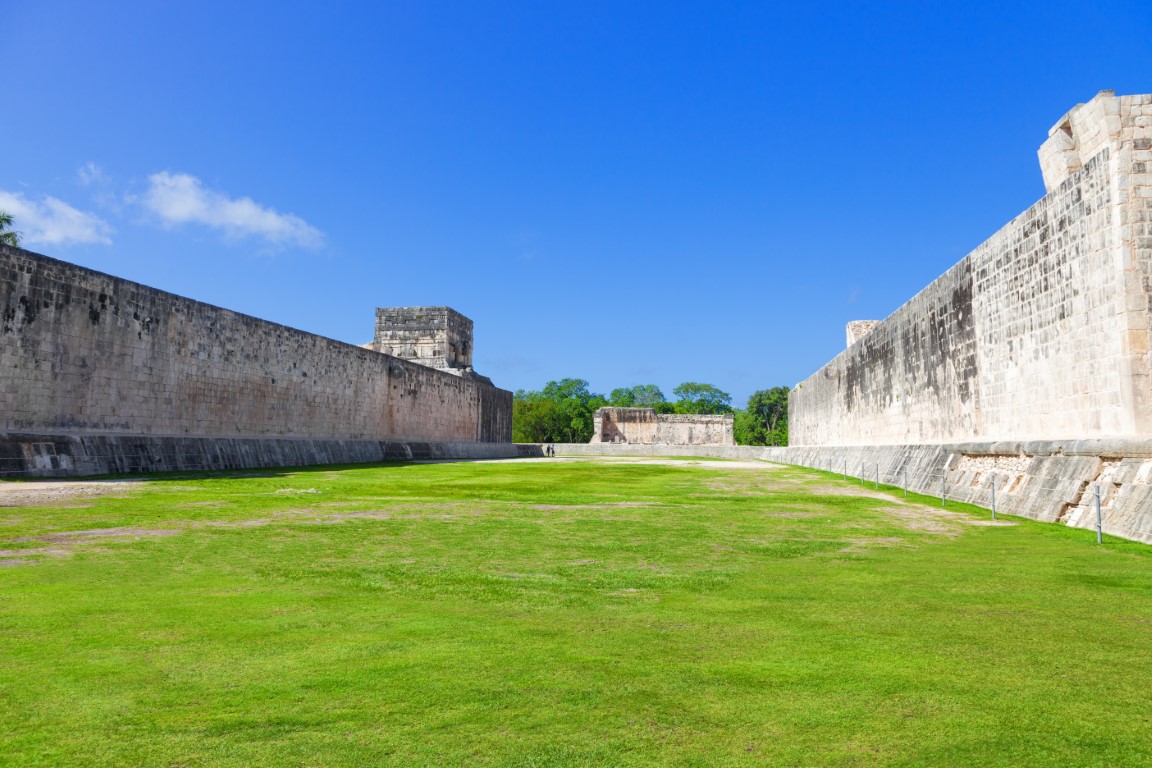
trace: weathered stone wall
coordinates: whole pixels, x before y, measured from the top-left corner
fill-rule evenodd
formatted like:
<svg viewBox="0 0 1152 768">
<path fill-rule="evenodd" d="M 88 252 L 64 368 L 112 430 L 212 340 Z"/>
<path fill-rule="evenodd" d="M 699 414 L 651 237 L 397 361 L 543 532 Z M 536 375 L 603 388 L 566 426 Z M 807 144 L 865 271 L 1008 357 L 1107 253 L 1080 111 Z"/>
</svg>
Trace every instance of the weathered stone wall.
<svg viewBox="0 0 1152 768">
<path fill-rule="evenodd" d="M 0 433 L 113 434 L 208 437 L 511 442 L 511 393 L 489 385 L 181 297 L 16 248 L 0 247 Z"/>
<path fill-rule="evenodd" d="M 591 443 L 613 443 L 673 445 L 734 445 L 733 430 L 734 419 L 732 414 L 711 415 L 663 415 L 650 408 L 608 408 L 599 408 L 594 415 L 594 433 Z"/>
<path fill-rule="evenodd" d="M 284 467 L 412 460 L 477 460 L 543 456 L 542 451 L 536 447 L 505 442 L 300 439 L 275 438 L 173 437 L 147 435 L 0 433 L 0 477 L 57 477 L 127 473 Z"/>
<path fill-rule="evenodd" d="M 1152 384 L 1149 339 L 1152 334 L 1152 174 L 1152 96 L 1117 97 L 1104 92 L 1068 117 L 1094 154 L 1066 164 L 1067 174 L 1053 176 L 1049 193 L 792 392 L 790 399 L 790 438 L 793 445 L 852 445 L 911 444 L 977 440 L 1017 440 L 1152 434 Z"/>
</svg>

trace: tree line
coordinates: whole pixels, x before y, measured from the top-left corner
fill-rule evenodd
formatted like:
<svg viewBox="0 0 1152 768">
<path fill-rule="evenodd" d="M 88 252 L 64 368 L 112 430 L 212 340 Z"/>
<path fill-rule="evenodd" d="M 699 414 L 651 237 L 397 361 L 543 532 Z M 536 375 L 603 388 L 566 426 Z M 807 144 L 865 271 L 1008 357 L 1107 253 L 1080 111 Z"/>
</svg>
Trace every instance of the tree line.
<svg viewBox="0 0 1152 768">
<path fill-rule="evenodd" d="M 593 414 L 600 407 L 649 407 L 661 414 L 734 414 L 734 436 L 737 443 L 743 445 L 788 445 L 787 409 L 789 388 L 781 386 L 754 392 L 744 409 L 733 409 L 729 394 L 710 384 L 688 381 L 673 389 L 674 400 L 668 400 L 657 385 L 644 384 L 614 389 L 606 396 L 592 392 L 586 379 L 566 378 L 557 381 L 550 381 L 540 391 L 518 390 L 513 395 L 513 441 L 518 442 L 549 443 L 588 443 L 593 436 Z"/>
</svg>

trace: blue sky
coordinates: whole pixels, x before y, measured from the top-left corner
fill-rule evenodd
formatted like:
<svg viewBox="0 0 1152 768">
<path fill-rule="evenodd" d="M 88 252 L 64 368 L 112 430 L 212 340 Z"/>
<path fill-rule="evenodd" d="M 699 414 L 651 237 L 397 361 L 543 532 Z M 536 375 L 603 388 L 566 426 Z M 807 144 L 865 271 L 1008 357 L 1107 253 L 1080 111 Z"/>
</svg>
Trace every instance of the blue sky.
<svg viewBox="0 0 1152 768">
<path fill-rule="evenodd" d="M 11 208 L 31 250 L 353 344 L 371 340 L 375 306 L 450 305 L 476 321 L 475 367 L 505 389 L 535 388 L 564 375 L 585 378 L 599 391 L 640 383 L 710 382 L 731 393 L 739 406 L 753 390 L 801 381 L 843 348 L 846 321 L 884 317 L 1044 193 L 1035 152 L 1059 116 L 1105 87 L 1124 93 L 1152 92 L 1152 2 L 1018 3 L 443 2 L 322 4 L 297 2 L 105 3 L 0 0 L 5 117 L 1 124 L 0 207 Z"/>
</svg>

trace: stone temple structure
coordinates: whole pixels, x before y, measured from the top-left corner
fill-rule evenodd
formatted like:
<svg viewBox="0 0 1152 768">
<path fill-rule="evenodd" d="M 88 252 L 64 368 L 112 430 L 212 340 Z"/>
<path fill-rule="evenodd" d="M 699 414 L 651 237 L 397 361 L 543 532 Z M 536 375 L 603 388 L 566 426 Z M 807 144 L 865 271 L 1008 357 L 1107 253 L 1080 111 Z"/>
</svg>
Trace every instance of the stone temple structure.
<svg viewBox="0 0 1152 768">
<path fill-rule="evenodd" d="M 846 346 L 851 346 L 862 339 L 879 325 L 881 321 L 875 320 L 858 320 L 850 321 L 846 326 Z"/>
<path fill-rule="evenodd" d="M 365 346 L 369 349 L 457 375 L 491 382 L 475 373 L 472 367 L 473 321 L 449 307 L 395 307 L 376 309 L 375 341 Z"/>
<path fill-rule="evenodd" d="M 515 456 L 521 451 L 511 443 L 512 394 L 471 373 L 472 322 L 449 308 L 378 310 L 377 338 L 399 354 L 383 354 L 254 318 L 12 247 L 0 246 L 0 476 L 49 475 L 299 465 L 427 457 L 468 458 Z M 381 318 L 391 319 L 393 331 L 381 333 Z"/>
<path fill-rule="evenodd" d="M 699 446 L 734 446 L 733 428 L 734 418 L 732 414 L 700 415 L 658 414 L 652 408 L 627 408 L 605 407 L 595 411 L 593 435 L 590 443 Z"/>
</svg>

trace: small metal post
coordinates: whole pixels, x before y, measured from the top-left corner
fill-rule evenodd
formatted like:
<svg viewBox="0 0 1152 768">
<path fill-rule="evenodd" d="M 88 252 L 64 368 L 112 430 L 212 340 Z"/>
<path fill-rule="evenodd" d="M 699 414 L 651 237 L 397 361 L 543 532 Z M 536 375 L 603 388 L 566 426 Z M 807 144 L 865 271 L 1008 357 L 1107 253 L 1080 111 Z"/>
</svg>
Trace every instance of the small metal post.
<svg viewBox="0 0 1152 768">
<path fill-rule="evenodd" d="M 875 475 L 874 473 L 875 483 L 875 489 L 878 490 L 879 486 L 878 462 L 874 465 L 874 469 Z"/>
<path fill-rule="evenodd" d="M 1101 508 L 1100 487 L 1097 483 L 1095 487 L 1094 499 L 1095 503 L 1096 522 L 1097 544 L 1102 543 L 1102 521 Z"/>
<path fill-rule="evenodd" d="M 843 478 L 845 481 L 848 479 L 847 470 L 847 463 L 846 458 L 843 463 Z"/>
<path fill-rule="evenodd" d="M 862 488 L 864 485 L 865 466 L 863 461 L 860 466 L 860 482 Z"/>
<path fill-rule="evenodd" d="M 907 499 L 908 493 L 907 465 L 903 469 L 903 483 L 904 499 Z"/>
<path fill-rule="evenodd" d="M 942 471 L 941 474 L 941 504 L 942 508 L 946 507 L 946 472 Z"/>
<path fill-rule="evenodd" d="M 993 477 L 991 483 L 991 503 L 992 519 L 996 521 L 996 479 L 997 478 Z"/>
</svg>

